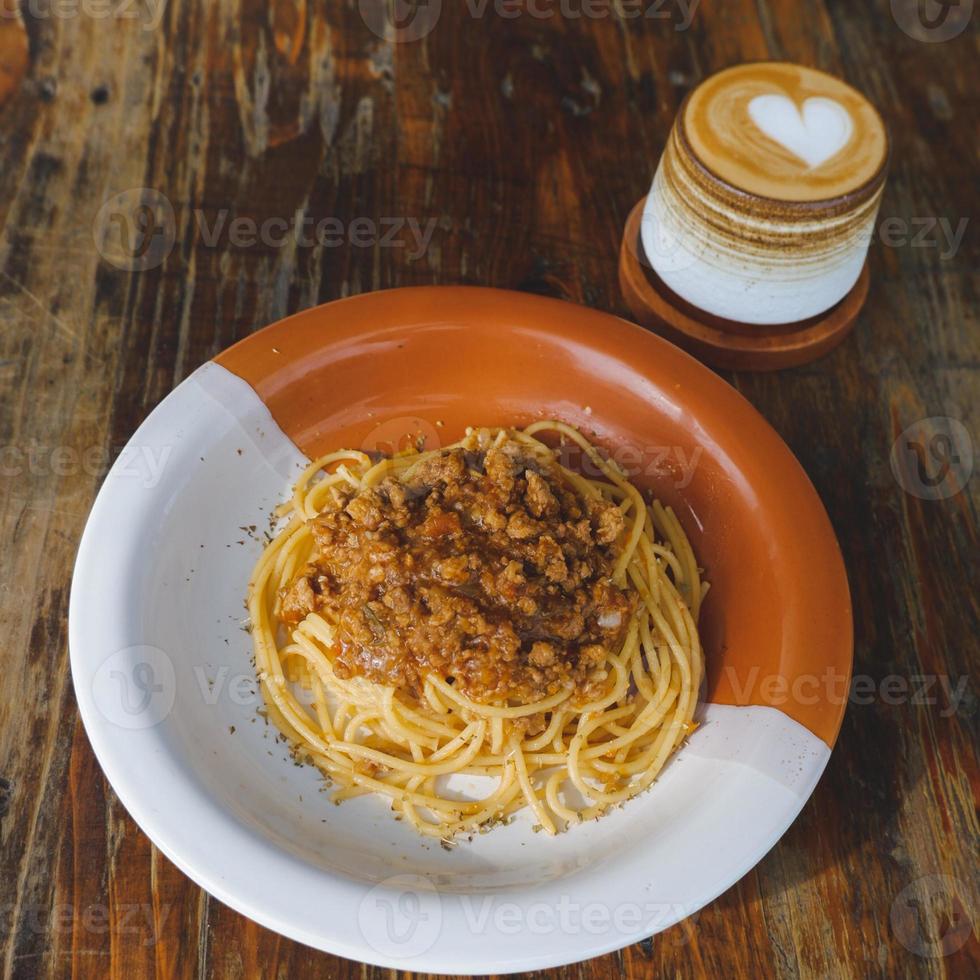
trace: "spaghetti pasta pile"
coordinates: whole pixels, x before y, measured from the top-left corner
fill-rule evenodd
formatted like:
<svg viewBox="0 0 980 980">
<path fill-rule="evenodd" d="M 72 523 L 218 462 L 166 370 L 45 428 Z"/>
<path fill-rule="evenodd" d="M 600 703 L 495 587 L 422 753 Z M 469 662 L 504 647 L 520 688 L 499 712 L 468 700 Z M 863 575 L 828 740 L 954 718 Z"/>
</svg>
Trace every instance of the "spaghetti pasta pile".
<svg viewBox="0 0 980 980">
<path fill-rule="evenodd" d="M 340 450 L 313 461 L 296 482 L 291 501 L 280 510 L 285 524 L 260 557 L 250 582 L 248 602 L 257 671 L 269 716 L 288 739 L 299 757 L 318 766 L 333 786 L 337 802 L 371 792 L 386 797 L 397 814 L 425 835 L 446 841 L 505 821 L 526 807 L 548 834 L 599 815 L 650 787 L 675 749 L 691 731 L 704 666 L 696 621 L 705 590 L 692 549 L 674 513 L 655 500 L 648 504 L 639 490 L 577 430 L 558 421 L 542 421 L 523 429 L 470 429 L 463 441 L 447 449 L 404 453 L 378 461 L 360 451 Z M 429 459 L 457 448 L 471 454 L 506 443 L 518 443 L 521 452 L 585 505 L 617 509 L 617 536 L 610 544 L 610 585 L 630 597 L 629 614 L 613 648 L 598 647 L 598 662 L 587 687 L 566 683 L 539 700 L 475 699 L 453 678 L 432 669 L 413 689 L 352 673 L 341 658 L 349 639 L 324 609 L 309 610 L 294 624 L 283 615 L 284 596 L 315 554 L 314 521 L 369 488 L 409 481 Z M 594 479 L 561 464 L 558 449 L 540 437 L 579 449 Z"/>
</svg>

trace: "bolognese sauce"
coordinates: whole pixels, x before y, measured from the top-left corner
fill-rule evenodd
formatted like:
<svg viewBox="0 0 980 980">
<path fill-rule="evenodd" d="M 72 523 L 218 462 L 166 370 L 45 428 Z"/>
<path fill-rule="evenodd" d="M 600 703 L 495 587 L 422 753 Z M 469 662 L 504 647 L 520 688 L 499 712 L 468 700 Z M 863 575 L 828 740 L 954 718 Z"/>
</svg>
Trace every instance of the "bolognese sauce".
<svg viewBox="0 0 980 980">
<path fill-rule="evenodd" d="M 281 621 L 295 625 L 311 612 L 325 612 L 335 625 L 339 646 L 333 666 L 339 678 L 359 676 L 418 695 L 428 674 L 435 672 L 473 700 L 485 703 L 512 700 L 530 703 L 568 689 L 585 698 L 606 686 L 606 651 L 620 648 L 635 605 L 635 596 L 612 581 L 617 544 L 625 526 L 621 508 L 601 496 L 582 497 L 565 484 L 557 467 L 524 451 L 516 441 L 507 439 L 474 451 L 458 447 L 424 457 L 398 474 L 361 490 L 332 488 L 333 503 L 310 522 L 315 547 L 310 561 L 280 593 Z"/>
</svg>

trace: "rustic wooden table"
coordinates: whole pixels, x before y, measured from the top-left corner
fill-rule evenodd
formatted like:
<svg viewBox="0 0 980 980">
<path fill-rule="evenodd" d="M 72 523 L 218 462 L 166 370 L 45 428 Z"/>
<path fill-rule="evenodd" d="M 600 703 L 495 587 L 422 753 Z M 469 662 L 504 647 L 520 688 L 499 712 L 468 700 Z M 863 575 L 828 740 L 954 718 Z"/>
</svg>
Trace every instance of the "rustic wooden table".
<svg viewBox="0 0 980 980">
<path fill-rule="evenodd" d="M 806 62 L 846 76 L 881 107 L 895 141 L 890 180 L 871 260 L 872 292 L 855 334 L 826 360 L 781 374 L 728 377 L 780 431 L 814 480 L 840 537 L 854 594 L 858 688 L 821 785 L 789 833 L 739 884 L 691 919 L 660 936 L 554 976 L 977 976 L 977 579 L 977 479 L 968 482 L 976 447 L 980 345 L 973 211 L 977 198 L 976 28 L 969 3 L 820 0 L 656 0 L 422 3 L 400 42 L 384 26 L 385 4 L 374 0 L 142 0 L 22 0 L 2 0 L 0 23 L 0 311 L 0 517 L 4 558 L 0 571 L 0 935 L 6 976 L 377 976 L 383 972 L 310 950 L 256 926 L 203 893 L 154 849 L 115 799 L 93 756 L 77 716 L 65 648 L 68 587 L 77 540 L 107 465 L 147 413 L 190 371 L 234 340 L 293 311 L 353 293 L 407 284 L 476 283 L 540 292 L 624 314 L 615 271 L 623 220 L 644 191 L 682 95 L 707 73 L 740 60 L 774 57 Z M 336 219 L 320 245 L 285 228 L 296 215 Z M 147 200 L 164 220 L 146 227 Z"/>
</svg>

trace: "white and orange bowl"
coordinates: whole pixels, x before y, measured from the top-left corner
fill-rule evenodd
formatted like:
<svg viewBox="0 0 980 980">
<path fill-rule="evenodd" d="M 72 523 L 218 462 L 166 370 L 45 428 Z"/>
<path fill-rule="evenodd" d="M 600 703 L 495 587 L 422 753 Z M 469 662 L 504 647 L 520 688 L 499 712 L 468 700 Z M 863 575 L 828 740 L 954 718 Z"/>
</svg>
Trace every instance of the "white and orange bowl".
<svg viewBox="0 0 980 980">
<path fill-rule="evenodd" d="M 314 947 L 383 966 L 443 973 L 499 973 L 550 967 L 602 954 L 662 931 L 712 901 L 755 865 L 786 831 L 812 792 L 829 758 L 843 716 L 852 660 L 851 606 L 843 563 L 828 517 L 800 465 L 764 419 L 730 386 L 669 343 L 611 315 L 531 295 L 475 288 L 417 288 L 369 294 L 312 309 L 261 330 L 198 369 L 162 402 L 139 429 L 106 478 L 81 541 L 72 587 L 69 628 L 71 664 L 78 705 L 93 749 L 120 800 L 157 847 L 192 879 L 225 904 L 273 930 Z M 374 796 L 332 805 L 316 769 L 296 765 L 261 715 L 242 600 L 270 513 L 309 457 L 332 447 L 384 447 L 417 430 L 434 442 L 456 440 L 467 425 L 518 425 L 555 416 L 581 428 L 678 513 L 711 586 L 701 617 L 708 673 L 697 728 L 649 791 L 605 816 L 553 838 L 534 832 L 529 814 L 448 850 L 420 837 Z"/>
</svg>

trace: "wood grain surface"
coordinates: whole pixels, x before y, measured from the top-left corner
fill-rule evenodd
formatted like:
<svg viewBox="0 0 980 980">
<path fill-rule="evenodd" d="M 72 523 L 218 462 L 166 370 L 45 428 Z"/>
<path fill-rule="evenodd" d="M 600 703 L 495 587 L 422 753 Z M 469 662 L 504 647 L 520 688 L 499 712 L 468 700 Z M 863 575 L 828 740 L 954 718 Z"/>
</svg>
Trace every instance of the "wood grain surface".
<svg viewBox="0 0 980 980">
<path fill-rule="evenodd" d="M 154 849 L 112 795 L 77 717 L 68 664 L 65 623 L 71 566 L 85 517 L 108 465 L 146 414 L 187 374 L 236 339 L 295 310 L 362 291 L 421 283 L 475 283 L 541 292 L 625 315 L 617 283 L 617 254 L 625 216 L 644 193 L 680 99 L 705 74 L 743 59 L 791 58 L 843 75 L 879 105 L 893 134 L 891 175 L 871 259 L 872 291 L 854 335 L 822 362 L 777 374 L 728 376 L 784 436 L 814 481 L 841 539 L 856 608 L 856 671 L 868 684 L 852 698 L 840 740 L 816 792 L 786 836 L 739 884 L 679 927 L 614 954 L 553 972 L 554 977 L 685 976 L 979 976 L 977 851 L 978 483 L 967 454 L 977 450 L 980 363 L 974 211 L 978 198 L 977 16 L 968 2 L 945 8 L 931 0 L 743 0 L 496 3 L 427 0 L 432 31 L 414 41 L 383 29 L 381 0 L 25 0 L 0 3 L 0 541 L 0 956 L 7 977 L 375 977 L 387 972 L 312 951 L 258 927 L 204 894 Z M 290 220 L 295 215 L 338 219 L 323 244 L 251 242 L 241 218 Z M 381 242 L 397 218 L 399 247 Z M 155 235 L 134 235 L 149 214 Z"/>
</svg>

